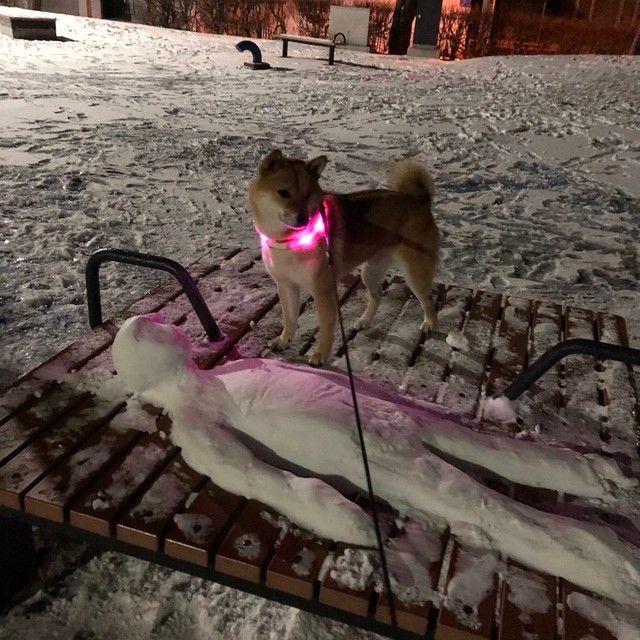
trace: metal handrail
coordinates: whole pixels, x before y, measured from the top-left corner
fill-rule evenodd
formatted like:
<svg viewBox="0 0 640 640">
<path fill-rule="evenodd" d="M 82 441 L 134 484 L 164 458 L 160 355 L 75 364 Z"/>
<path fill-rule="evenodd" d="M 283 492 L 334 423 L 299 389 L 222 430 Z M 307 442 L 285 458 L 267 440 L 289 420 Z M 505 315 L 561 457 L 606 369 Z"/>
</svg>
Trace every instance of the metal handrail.
<svg viewBox="0 0 640 640">
<path fill-rule="evenodd" d="M 122 263 L 165 271 L 173 275 L 180 283 L 203 327 L 210 341 L 215 342 L 222 340 L 224 336 L 217 325 L 195 282 L 186 268 L 176 261 L 164 257 L 127 250 L 110 248 L 105 248 L 97 251 L 90 256 L 85 271 L 89 322 L 92 329 L 102 324 L 102 313 L 99 276 L 100 266 L 105 262 L 109 261 Z"/>
<path fill-rule="evenodd" d="M 586 339 L 569 339 L 558 344 L 548 350 L 511 382 L 499 395 L 503 395 L 512 401 L 516 399 L 553 366 L 565 357 L 575 354 L 589 355 L 602 360 L 613 360 L 621 362 L 629 366 L 640 366 L 640 349 Z"/>
</svg>

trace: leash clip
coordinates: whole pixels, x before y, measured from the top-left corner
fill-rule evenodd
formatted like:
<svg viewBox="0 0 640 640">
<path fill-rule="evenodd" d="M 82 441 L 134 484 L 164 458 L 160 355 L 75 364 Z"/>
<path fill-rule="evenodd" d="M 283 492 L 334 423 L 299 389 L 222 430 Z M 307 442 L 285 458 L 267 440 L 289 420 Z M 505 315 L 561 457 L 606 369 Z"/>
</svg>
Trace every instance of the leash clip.
<svg viewBox="0 0 640 640">
<path fill-rule="evenodd" d="M 322 219 L 324 230 L 324 236 L 326 247 L 326 253 L 328 265 L 332 268 L 334 264 L 333 253 L 332 254 L 329 238 L 329 226 L 328 221 L 326 200 L 324 200 L 320 209 L 320 214 Z"/>
</svg>

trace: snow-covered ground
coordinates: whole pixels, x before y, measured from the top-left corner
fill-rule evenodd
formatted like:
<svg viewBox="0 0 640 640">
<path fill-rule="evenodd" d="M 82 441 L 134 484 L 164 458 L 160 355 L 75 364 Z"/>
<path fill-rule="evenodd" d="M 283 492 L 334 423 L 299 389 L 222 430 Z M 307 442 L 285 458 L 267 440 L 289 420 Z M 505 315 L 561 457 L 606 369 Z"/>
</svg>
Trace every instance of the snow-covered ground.
<svg viewBox="0 0 640 640">
<path fill-rule="evenodd" d="M 628 57 L 490 58 L 454 63 L 338 52 L 334 68 L 321 59 L 327 51 L 290 45 L 293 58 L 280 59 L 278 42 L 262 43 L 266 58 L 276 69 L 257 72 L 242 67 L 245 58 L 233 48 L 240 38 L 178 32 L 58 15 L 59 42 L 25 42 L 0 35 L 0 217 L 3 231 L 0 246 L 0 388 L 36 365 L 87 330 L 83 274 L 87 257 L 98 247 L 117 246 L 166 255 L 187 264 L 220 245 L 257 245 L 245 192 L 261 156 L 277 146 L 290 155 L 329 155 L 323 184 L 338 191 L 381 185 L 388 165 L 402 157 L 415 157 L 431 167 L 437 187 L 435 215 L 444 237 L 439 280 L 609 311 L 625 316 L 633 344 L 640 345 L 639 283 L 640 215 L 640 59 Z M 0 638 L 126 638 L 137 639 L 284 638 L 288 640 L 373 637 L 314 617 L 115 554 L 105 554 L 0 621 Z M 159 277 L 125 268 L 104 268 L 106 312 L 141 296 Z"/>
</svg>

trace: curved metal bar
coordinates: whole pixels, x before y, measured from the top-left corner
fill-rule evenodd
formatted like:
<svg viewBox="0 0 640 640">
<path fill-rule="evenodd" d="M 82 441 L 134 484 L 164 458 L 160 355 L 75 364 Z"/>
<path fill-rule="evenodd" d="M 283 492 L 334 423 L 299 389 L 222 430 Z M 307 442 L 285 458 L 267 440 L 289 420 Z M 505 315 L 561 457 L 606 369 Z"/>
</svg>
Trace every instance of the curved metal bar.
<svg viewBox="0 0 640 640">
<path fill-rule="evenodd" d="M 342 32 L 338 32 L 334 35 L 333 40 L 333 42 L 337 44 L 347 44 L 347 40 L 346 35 Z M 340 35 L 343 39 L 342 43 L 338 43 L 337 40 Z"/>
<path fill-rule="evenodd" d="M 562 359 L 573 354 L 589 355 L 602 360 L 614 360 L 622 362 L 629 366 L 640 366 L 640 350 L 628 347 L 585 339 L 570 339 L 556 345 L 547 351 L 531 365 L 524 370 L 514 381 L 503 390 L 501 394 L 513 401 L 517 398 L 554 365 Z"/>
<path fill-rule="evenodd" d="M 241 52 L 249 51 L 252 54 L 253 60 L 252 59 L 253 64 L 260 64 L 263 62 L 262 58 L 262 54 L 260 49 L 258 45 L 252 41 L 248 40 L 243 40 L 235 45 L 236 49 Z"/>
<path fill-rule="evenodd" d="M 179 282 L 192 305 L 210 341 L 215 342 L 225 338 L 214 320 L 195 282 L 185 267 L 173 260 L 163 257 L 126 250 L 107 248 L 98 251 L 91 255 L 87 263 L 85 271 L 89 320 L 91 328 L 95 328 L 102 323 L 102 316 L 100 292 L 99 273 L 100 266 L 107 261 L 117 262 L 165 271 L 173 275 Z"/>
</svg>

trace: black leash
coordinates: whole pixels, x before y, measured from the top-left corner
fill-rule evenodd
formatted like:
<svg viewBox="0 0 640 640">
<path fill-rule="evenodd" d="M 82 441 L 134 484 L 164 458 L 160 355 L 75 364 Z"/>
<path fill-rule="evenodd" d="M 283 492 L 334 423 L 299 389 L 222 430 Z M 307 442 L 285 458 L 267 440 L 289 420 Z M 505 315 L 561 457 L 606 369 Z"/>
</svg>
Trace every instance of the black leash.
<svg viewBox="0 0 640 640">
<path fill-rule="evenodd" d="M 329 229 L 325 202 L 322 204 L 321 213 L 324 226 L 325 241 L 327 246 L 327 261 L 333 276 L 335 297 L 342 340 L 356 423 L 363 462 L 374 525 L 383 576 L 384 586 L 388 601 L 392 626 L 397 627 L 397 620 L 395 604 L 382 537 L 378 512 L 371 478 L 370 471 L 356 394 L 355 385 L 350 359 L 348 346 L 341 309 L 333 256 L 329 239 Z"/>
</svg>

